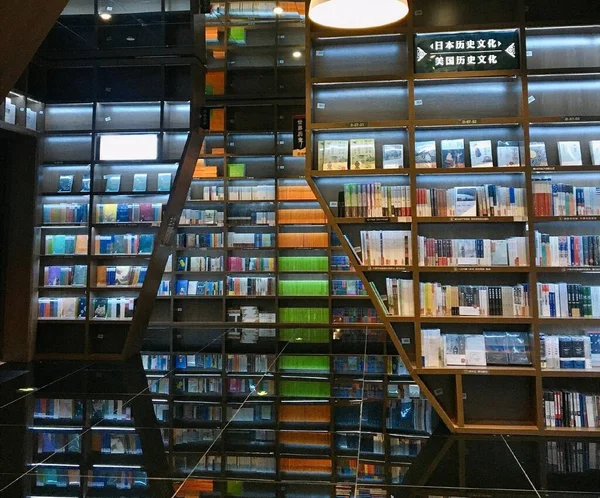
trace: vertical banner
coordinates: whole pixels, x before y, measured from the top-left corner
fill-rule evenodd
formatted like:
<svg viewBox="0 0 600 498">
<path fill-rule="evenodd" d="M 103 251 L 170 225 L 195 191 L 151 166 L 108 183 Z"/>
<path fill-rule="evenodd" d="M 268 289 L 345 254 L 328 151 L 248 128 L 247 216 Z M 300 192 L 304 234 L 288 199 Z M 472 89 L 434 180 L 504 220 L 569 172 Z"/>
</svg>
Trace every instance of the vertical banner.
<svg viewBox="0 0 600 498">
<path fill-rule="evenodd" d="M 293 157 L 302 157 L 306 156 L 306 115 L 293 115 Z"/>
</svg>

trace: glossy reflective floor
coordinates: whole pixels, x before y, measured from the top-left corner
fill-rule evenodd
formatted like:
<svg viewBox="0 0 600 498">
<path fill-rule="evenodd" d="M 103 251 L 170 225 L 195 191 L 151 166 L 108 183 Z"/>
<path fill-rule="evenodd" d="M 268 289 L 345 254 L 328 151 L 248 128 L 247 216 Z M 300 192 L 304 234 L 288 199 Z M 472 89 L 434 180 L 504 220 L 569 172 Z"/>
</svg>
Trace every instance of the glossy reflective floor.
<svg viewBox="0 0 600 498">
<path fill-rule="evenodd" d="M 149 394 L 146 375 L 139 358 L 126 364 L 100 364 L 44 363 L 25 365 L 4 364 L 0 369 L 0 496 L 51 496 L 260 497 L 310 497 L 383 496 L 387 497 L 540 496 L 561 497 L 600 496 L 600 442 L 591 439 L 554 441 L 530 438 L 501 437 L 451 437 L 439 428 L 404 455 L 399 455 L 387 445 L 383 452 L 363 444 L 340 446 L 338 433 L 334 435 L 335 455 L 327 447 L 294 445 L 282 423 L 274 425 L 275 438 L 254 424 L 244 427 L 233 424 L 216 425 L 206 430 L 193 443 L 179 444 L 172 425 L 157 422 L 153 405 L 161 401 L 158 394 Z M 117 421 L 97 414 L 100 400 L 122 400 L 117 409 L 132 416 Z M 317 455 L 324 461 L 333 461 L 333 467 L 318 469 L 292 468 Z M 48 399 L 81 400 L 78 404 L 55 404 L 53 414 Z M 244 466 L 244 458 L 253 458 L 257 465 Z M 356 459 L 361 470 L 356 479 Z M 251 395 L 242 405 L 253 402 Z M 363 441 L 370 441 L 366 430 Z"/>
</svg>

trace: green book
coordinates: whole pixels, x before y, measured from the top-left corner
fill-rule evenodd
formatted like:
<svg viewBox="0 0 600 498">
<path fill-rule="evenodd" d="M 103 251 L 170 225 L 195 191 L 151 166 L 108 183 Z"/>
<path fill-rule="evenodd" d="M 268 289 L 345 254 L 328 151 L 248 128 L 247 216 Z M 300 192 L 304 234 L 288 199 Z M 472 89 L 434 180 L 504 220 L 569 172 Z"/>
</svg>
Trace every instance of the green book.
<svg viewBox="0 0 600 498">
<path fill-rule="evenodd" d="M 239 163 L 230 163 L 232 164 L 228 164 L 228 176 L 232 178 L 241 178 L 245 177 L 245 164 Z"/>
<path fill-rule="evenodd" d="M 171 188 L 171 173 L 159 173 L 157 179 L 157 190 L 161 192 L 169 192 Z"/>
<path fill-rule="evenodd" d="M 230 27 L 229 30 L 229 42 L 239 44 L 246 44 L 246 27 Z"/>
</svg>

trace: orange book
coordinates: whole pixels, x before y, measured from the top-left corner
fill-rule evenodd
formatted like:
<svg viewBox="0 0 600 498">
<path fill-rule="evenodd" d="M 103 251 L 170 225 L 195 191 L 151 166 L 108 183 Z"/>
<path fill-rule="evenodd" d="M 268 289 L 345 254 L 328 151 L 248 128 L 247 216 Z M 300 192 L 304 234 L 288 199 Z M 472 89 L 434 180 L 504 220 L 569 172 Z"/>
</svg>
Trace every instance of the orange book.
<svg viewBox="0 0 600 498">
<path fill-rule="evenodd" d="M 98 266 L 97 268 L 96 285 L 98 286 L 102 286 L 106 285 L 106 267 L 104 266 Z"/>
<path fill-rule="evenodd" d="M 210 131 L 221 132 L 219 131 L 224 131 L 225 127 L 225 120 L 224 109 L 220 108 L 210 109 Z"/>
<path fill-rule="evenodd" d="M 224 71 L 208 71 L 206 74 L 206 87 L 205 91 L 206 95 L 224 95 Z"/>
<path fill-rule="evenodd" d="M 75 251 L 76 254 L 87 254 L 88 238 L 89 237 L 86 235 L 81 234 L 76 236 L 76 240 Z"/>
<path fill-rule="evenodd" d="M 207 43 L 218 43 L 219 40 L 218 35 L 218 28 L 216 27 L 206 27 L 205 30 L 205 38 Z"/>
</svg>

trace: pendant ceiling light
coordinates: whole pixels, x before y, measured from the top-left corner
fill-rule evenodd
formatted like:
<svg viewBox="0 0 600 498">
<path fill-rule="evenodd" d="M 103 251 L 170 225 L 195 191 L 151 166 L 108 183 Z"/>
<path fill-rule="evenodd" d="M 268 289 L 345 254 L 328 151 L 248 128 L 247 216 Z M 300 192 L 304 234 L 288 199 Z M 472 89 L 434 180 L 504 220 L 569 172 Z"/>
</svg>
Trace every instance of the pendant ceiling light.
<svg viewBox="0 0 600 498">
<path fill-rule="evenodd" d="M 309 9 L 309 17 L 314 23 L 329 27 L 347 29 L 360 29 L 378 27 L 396 22 L 404 18 L 409 12 L 407 0 L 312 0 Z"/>
</svg>

